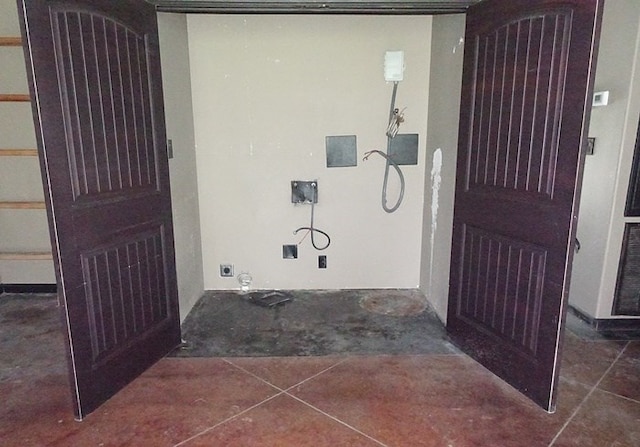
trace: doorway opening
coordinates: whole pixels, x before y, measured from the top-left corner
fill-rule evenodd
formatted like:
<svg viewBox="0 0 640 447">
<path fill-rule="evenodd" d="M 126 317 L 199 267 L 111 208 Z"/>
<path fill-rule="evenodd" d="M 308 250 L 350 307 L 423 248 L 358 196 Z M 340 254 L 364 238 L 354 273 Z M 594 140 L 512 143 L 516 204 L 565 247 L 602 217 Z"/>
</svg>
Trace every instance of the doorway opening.
<svg viewBox="0 0 640 447">
<path fill-rule="evenodd" d="M 440 319 L 445 320 L 461 71 L 464 16 L 259 16 L 185 15 L 159 13 L 168 138 L 172 140 L 174 158 L 170 159 L 178 276 L 183 319 L 204 291 L 239 290 L 238 276 L 245 272 L 252 277 L 251 290 L 278 289 L 294 290 L 419 289 L 430 300 Z M 396 101 L 398 108 L 405 109 L 401 132 L 418 135 L 418 164 L 403 167 L 407 184 L 404 204 L 393 216 L 380 209 L 383 159 L 362 163 L 365 152 L 385 146 L 391 84 L 385 81 L 383 70 L 385 50 L 404 50 L 405 70 Z M 327 268 L 319 269 L 316 250 L 292 232 L 309 218 L 307 206 L 291 204 L 289 188 L 292 179 L 318 179 L 317 224 L 332 236 L 332 245 L 323 252 Z M 356 166 L 327 167 L 325 139 L 342 135 L 356 136 Z M 297 246 L 296 259 L 282 257 L 281 246 Z M 432 172 L 434 151 L 440 147 L 438 172 Z M 390 180 L 388 196 L 395 197 L 399 185 Z M 233 276 L 220 275 L 220 266 L 232 266 Z M 428 194 L 436 176 L 439 195 Z"/>
</svg>

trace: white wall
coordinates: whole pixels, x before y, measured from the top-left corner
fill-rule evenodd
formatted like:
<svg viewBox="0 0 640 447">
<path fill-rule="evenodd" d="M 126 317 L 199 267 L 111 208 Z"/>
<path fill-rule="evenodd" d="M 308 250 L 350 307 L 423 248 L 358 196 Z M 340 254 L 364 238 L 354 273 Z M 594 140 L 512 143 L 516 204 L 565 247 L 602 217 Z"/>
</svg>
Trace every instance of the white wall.
<svg viewBox="0 0 640 447">
<path fill-rule="evenodd" d="M 415 287 L 419 286 L 431 30 L 431 17 L 228 15 L 189 15 L 188 20 L 202 238 L 205 289 L 237 289 L 237 280 L 218 276 L 220 263 L 234 263 L 236 274 L 245 270 L 253 276 L 253 288 L 391 288 Z M 420 134 L 419 165 L 403 167 L 407 183 L 404 204 L 391 216 L 381 209 L 380 198 L 385 160 L 375 156 L 363 163 L 364 151 L 383 148 L 392 86 L 383 80 L 383 59 L 385 50 L 405 50 L 406 72 L 398 90 L 397 106 L 406 109 L 402 132 Z M 316 208 L 316 226 L 330 234 L 333 244 L 322 253 L 311 248 L 308 238 L 300 245 L 298 260 L 282 260 L 282 244 L 296 244 L 303 238 L 292 231 L 309 223 L 310 207 L 291 205 L 290 180 L 319 180 L 319 202 Z M 358 135 L 358 167 L 325 168 L 325 135 Z M 329 268 L 320 271 L 317 266 L 317 255 L 327 254 Z M 397 188 L 393 172 L 389 200 L 396 198 Z"/>
<path fill-rule="evenodd" d="M 442 321 L 446 321 L 449 283 L 449 275 L 456 169 L 458 130 L 462 74 L 465 16 L 457 13 L 457 15 L 441 15 L 433 17 L 433 25 L 431 71 L 429 91 L 429 119 L 427 133 L 427 174 L 425 180 L 424 225 L 422 237 L 422 260 L 420 280 L 420 288 L 436 311 Z"/>
<path fill-rule="evenodd" d="M 204 290 L 203 278 L 198 197 L 196 175 L 196 162 L 189 66 L 187 23 L 185 15 L 159 13 L 158 17 L 167 133 L 167 138 L 173 141 L 174 158 L 169 160 L 170 172 L 178 289 L 181 318 L 184 319 Z"/>
<path fill-rule="evenodd" d="M 620 253 L 625 222 L 639 222 L 638 218 L 624 218 L 624 209 L 640 109 L 640 73 L 637 66 L 639 56 L 638 33 L 640 29 L 640 2 L 633 0 L 605 1 L 602 31 L 594 91 L 610 90 L 610 102 L 608 106 L 593 108 L 589 135 L 596 138 L 595 154 L 586 158 L 577 235 L 582 248 L 574 258 L 569 301 L 572 306 L 594 318 L 611 318 Z"/>
<path fill-rule="evenodd" d="M 41 210 L 0 209 L 0 252 L 47 252 L 51 250 L 46 212 Z M 0 201 L 44 201 L 44 196 L 39 164 L 37 157 L 22 157 L 1 156 L 0 161 Z M 36 144 L 34 127 L 30 102 L 2 102 L 0 106 L 0 149 L 34 149 Z M 10 260 L 0 261 L 0 284 L 52 284 L 56 282 L 54 273 L 53 260 Z M 25 94 L 29 93 L 22 47 L 0 47 L 0 93 Z M 20 33 L 16 2 L 11 0 L 0 0 L 0 37 L 18 37 Z"/>
</svg>

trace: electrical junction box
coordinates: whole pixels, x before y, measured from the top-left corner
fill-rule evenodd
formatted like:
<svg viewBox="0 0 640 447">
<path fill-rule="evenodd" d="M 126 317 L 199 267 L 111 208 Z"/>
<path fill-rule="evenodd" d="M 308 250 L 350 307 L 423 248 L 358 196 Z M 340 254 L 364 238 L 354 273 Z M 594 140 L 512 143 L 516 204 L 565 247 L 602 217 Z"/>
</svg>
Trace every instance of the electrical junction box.
<svg viewBox="0 0 640 447">
<path fill-rule="evenodd" d="M 405 67 L 404 64 L 404 51 L 388 51 L 385 53 L 384 64 L 384 77 L 387 82 L 397 82 L 403 80 L 403 75 Z"/>
<path fill-rule="evenodd" d="M 317 181 L 305 181 L 295 180 L 291 182 L 291 199 L 292 203 L 306 204 L 314 203 L 318 203 L 318 190 Z"/>
<path fill-rule="evenodd" d="M 289 244 L 291 245 L 283 245 L 283 259 L 296 259 L 298 258 L 298 254 L 297 245 L 293 244 Z"/>
</svg>

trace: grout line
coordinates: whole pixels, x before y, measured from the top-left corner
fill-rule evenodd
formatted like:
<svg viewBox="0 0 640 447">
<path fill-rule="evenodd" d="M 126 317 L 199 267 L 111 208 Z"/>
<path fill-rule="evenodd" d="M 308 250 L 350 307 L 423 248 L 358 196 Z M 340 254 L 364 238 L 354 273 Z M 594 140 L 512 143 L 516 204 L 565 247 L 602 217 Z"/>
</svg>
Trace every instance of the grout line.
<svg viewBox="0 0 640 447">
<path fill-rule="evenodd" d="M 234 415 L 227 418 L 217 423 L 212 426 L 207 428 L 196 434 L 174 445 L 174 447 L 182 446 L 191 441 L 205 434 L 226 423 L 232 420 L 236 419 L 244 414 L 273 399 L 279 396 L 286 394 L 285 392 L 279 392 L 254 405 L 247 408 Z"/>
<path fill-rule="evenodd" d="M 313 375 L 285 389 L 279 387 L 275 385 L 263 378 L 251 372 L 240 366 L 233 363 L 233 361 L 226 358 L 221 359 L 228 363 L 232 366 L 252 376 L 282 392 L 285 392 L 310 380 L 317 377 L 322 374 L 334 368 L 348 360 L 349 359 L 345 357 L 336 363 Z M 270 357 L 264 357 L 267 358 L 272 358 Z"/>
<path fill-rule="evenodd" d="M 589 399 L 598 387 L 603 380 L 621 357 L 631 342 L 627 342 L 607 369 L 581 402 L 575 409 L 571 415 L 559 430 L 558 432 L 548 445 L 548 447 L 552 447 L 560 436 L 564 430 L 572 421 L 588 399 Z"/>
<path fill-rule="evenodd" d="M 309 381 L 323 374 L 348 361 L 349 359 L 350 358 L 346 357 L 341 360 L 333 365 L 303 380 L 298 383 L 291 386 L 286 389 L 285 391 L 288 395 L 288 391 Z"/>
<path fill-rule="evenodd" d="M 613 396 L 618 397 L 625 400 L 635 403 L 640 404 L 640 400 L 639 400 L 622 395 L 610 391 L 604 390 L 598 390 L 601 391 L 603 393 Z"/>
<path fill-rule="evenodd" d="M 251 372 L 240 366 L 235 364 L 230 360 L 226 358 L 222 358 L 221 360 L 225 362 L 231 366 L 247 374 L 281 392 L 278 394 L 282 394 L 285 390 L 269 382 L 263 378 Z"/>
<path fill-rule="evenodd" d="M 285 391 L 284 394 L 292 398 L 314 410 L 321 414 L 346 427 L 354 431 L 372 441 L 384 447 L 388 447 L 387 445 L 367 434 L 345 422 L 330 414 L 325 412 L 311 404 Z"/>
<path fill-rule="evenodd" d="M 248 412 L 270 401 L 279 396 L 286 395 L 295 399 L 315 409 L 314 407 L 299 399 L 267 381 L 251 372 L 235 364 L 230 360 L 226 358 L 222 358 L 223 361 L 236 368 L 248 374 L 274 388 L 281 391 L 252 406 L 211 426 L 200 432 L 174 445 L 176 447 L 183 445 L 201 436 L 230 421 L 235 419 Z M 344 358 L 333 365 L 286 389 L 288 390 L 322 374 L 347 361 L 349 358 Z M 347 425 L 347 426 L 378 443 L 386 447 L 385 445 L 363 433 Z M 336 420 L 344 425 L 345 424 L 327 414 L 331 418 Z M 319 410 L 321 413 L 326 414 Z"/>
</svg>

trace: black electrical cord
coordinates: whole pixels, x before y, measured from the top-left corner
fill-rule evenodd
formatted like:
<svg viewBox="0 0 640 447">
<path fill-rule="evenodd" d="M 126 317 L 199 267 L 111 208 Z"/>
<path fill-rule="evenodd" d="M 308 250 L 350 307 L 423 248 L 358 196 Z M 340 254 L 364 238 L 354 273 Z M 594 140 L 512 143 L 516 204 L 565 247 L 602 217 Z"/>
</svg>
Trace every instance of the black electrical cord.
<svg viewBox="0 0 640 447">
<path fill-rule="evenodd" d="M 314 227 L 314 215 L 316 196 L 317 198 L 316 190 L 316 186 L 314 183 L 313 188 L 314 192 L 314 196 L 311 201 L 311 216 L 310 225 L 307 227 L 300 227 L 294 231 L 294 235 L 303 230 L 309 231 L 311 235 L 311 241 L 312 245 L 316 250 L 320 251 L 324 250 L 329 247 L 331 243 L 331 239 L 329 235 L 325 232 Z M 321 234 L 328 240 L 325 246 L 320 247 L 316 244 L 314 236 L 316 232 Z"/>
</svg>

